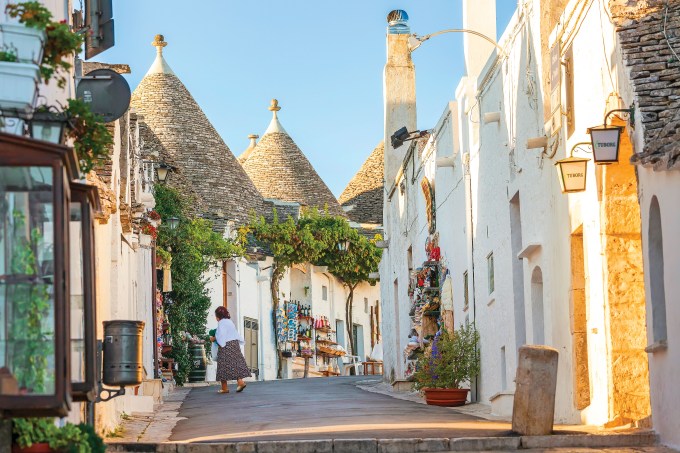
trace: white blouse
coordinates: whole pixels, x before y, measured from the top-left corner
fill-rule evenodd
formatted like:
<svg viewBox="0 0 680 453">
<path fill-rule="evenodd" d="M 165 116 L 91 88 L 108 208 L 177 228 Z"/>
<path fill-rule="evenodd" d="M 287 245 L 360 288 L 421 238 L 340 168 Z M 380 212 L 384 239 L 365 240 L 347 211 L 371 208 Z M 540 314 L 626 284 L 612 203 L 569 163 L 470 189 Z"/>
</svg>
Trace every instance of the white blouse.
<svg viewBox="0 0 680 453">
<path fill-rule="evenodd" d="M 238 340 L 241 345 L 245 344 L 245 341 L 241 334 L 237 331 L 236 327 L 233 322 L 229 319 L 223 319 L 218 322 L 215 338 L 217 342 L 220 347 L 224 347 L 228 341 Z"/>
</svg>

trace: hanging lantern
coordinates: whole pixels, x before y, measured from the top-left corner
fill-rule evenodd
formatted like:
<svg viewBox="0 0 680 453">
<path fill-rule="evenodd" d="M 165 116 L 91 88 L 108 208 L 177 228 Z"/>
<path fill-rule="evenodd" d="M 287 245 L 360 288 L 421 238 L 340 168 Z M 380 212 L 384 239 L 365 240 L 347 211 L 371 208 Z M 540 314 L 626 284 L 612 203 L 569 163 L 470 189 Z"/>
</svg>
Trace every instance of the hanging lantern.
<svg viewBox="0 0 680 453">
<path fill-rule="evenodd" d="M 608 126 L 598 126 L 590 128 L 588 132 L 591 136 L 594 160 L 596 164 L 609 164 L 618 162 L 618 157 L 621 132 L 623 128 L 619 126 Z"/>
<path fill-rule="evenodd" d="M 71 187 L 70 222 L 70 259 L 71 277 L 70 281 L 71 345 L 71 378 L 72 396 L 74 401 L 94 401 L 96 397 L 96 316 L 94 248 L 94 212 L 101 209 L 97 188 L 94 186 L 72 182 Z"/>
<path fill-rule="evenodd" d="M 586 182 L 587 162 L 591 159 L 570 156 L 570 157 L 560 160 L 555 163 L 557 170 L 562 192 L 567 193 L 581 192 L 586 190 Z"/>
<path fill-rule="evenodd" d="M 4 416 L 66 416 L 70 408 L 71 392 L 70 366 L 69 265 L 69 223 L 70 181 L 78 177 L 79 170 L 74 151 L 70 148 L 8 134 L 0 133 L 0 250 L 0 367 L 0 407 Z"/>
</svg>

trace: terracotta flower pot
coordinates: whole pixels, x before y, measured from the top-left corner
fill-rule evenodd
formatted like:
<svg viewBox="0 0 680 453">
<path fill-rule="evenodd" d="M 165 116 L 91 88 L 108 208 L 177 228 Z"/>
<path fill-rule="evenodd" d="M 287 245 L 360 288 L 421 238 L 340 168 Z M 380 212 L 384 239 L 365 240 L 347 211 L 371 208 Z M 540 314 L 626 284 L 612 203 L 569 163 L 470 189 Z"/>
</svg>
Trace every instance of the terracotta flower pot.
<svg viewBox="0 0 680 453">
<path fill-rule="evenodd" d="M 49 447 L 49 443 L 33 443 L 30 447 L 22 448 L 15 444 L 12 445 L 12 453 L 51 453 L 55 451 Z"/>
<path fill-rule="evenodd" d="M 470 389 L 451 389 L 429 388 L 425 388 L 424 391 L 426 403 L 429 405 L 433 405 L 450 407 L 461 406 L 465 404 L 469 390 Z"/>
</svg>

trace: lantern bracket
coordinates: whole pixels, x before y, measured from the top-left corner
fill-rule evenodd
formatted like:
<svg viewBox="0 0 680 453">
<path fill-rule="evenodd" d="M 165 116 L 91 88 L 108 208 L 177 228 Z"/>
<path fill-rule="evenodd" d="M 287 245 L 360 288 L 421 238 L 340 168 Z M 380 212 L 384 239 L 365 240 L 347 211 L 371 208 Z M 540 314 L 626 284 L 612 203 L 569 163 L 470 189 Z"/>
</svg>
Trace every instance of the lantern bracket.
<svg viewBox="0 0 680 453">
<path fill-rule="evenodd" d="M 593 153 L 592 148 L 592 143 L 590 142 L 578 142 L 572 146 L 570 153 L 570 157 L 572 157 L 574 153 L 575 150 L 580 150 L 586 153 L 592 154 Z M 587 146 L 591 148 L 590 150 L 581 147 L 583 146 Z"/>
<path fill-rule="evenodd" d="M 633 103 L 630 108 L 626 109 L 616 109 L 608 111 L 605 115 L 603 124 L 606 126 L 609 118 L 612 114 L 619 113 L 628 113 L 629 117 L 628 120 L 629 124 L 633 129 L 635 121 L 635 107 Z"/>
<path fill-rule="evenodd" d="M 106 388 L 100 385 L 99 391 L 96 402 L 105 402 L 119 396 L 125 395 L 125 387 L 122 386 L 118 389 L 114 389 Z M 106 396 L 103 395 L 106 393 Z"/>
</svg>

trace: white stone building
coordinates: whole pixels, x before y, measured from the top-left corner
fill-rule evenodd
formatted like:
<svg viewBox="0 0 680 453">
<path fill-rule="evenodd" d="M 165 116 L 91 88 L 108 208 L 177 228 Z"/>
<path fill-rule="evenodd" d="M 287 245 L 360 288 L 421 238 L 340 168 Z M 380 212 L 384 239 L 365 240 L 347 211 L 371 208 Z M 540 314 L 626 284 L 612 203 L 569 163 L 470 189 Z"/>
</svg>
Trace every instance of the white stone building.
<svg viewBox="0 0 680 453">
<path fill-rule="evenodd" d="M 428 238 L 427 204 L 420 185 L 425 177 L 434 188 L 433 212 L 443 263 L 452 278 L 455 326 L 464 320 L 474 321 L 479 331 L 482 372 L 472 385 L 472 399 L 491 406 L 494 414 L 510 415 L 518 347 L 524 344 L 547 344 L 560 351 L 555 415 L 558 422 L 615 426 L 635 422 L 649 423 L 649 388 L 647 372 L 641 245 L 635 173 L 626 160 L 633 150 L 624 133 L 619 163 L 604 167 L 588 164 L 586 192 L 563 195 L 553 164 L 568 155 L 577 143 L 590 141 L 585 129 L 601 124 L 606 111 L 625 106 L 623 99 L 631 93 L 616 46 L 614 27 L 606 20 L 600 21 L 598 8 L 585 9 L 580 2 L 523 1 L 499 41 L 500 50 L 484 40 L 468 35 L 464 44 L 466 75 L 458 84 L 454 101 L 447 102 L 440 120 L 422 139 L 394 150 L 390 144 L 385 149 L 386 186 L 385 231 L 389 243 L 381 267 L 386 376 L 394 380 L 404 379 L 407 371 L 403 354 L 410 330 L 408 284 L 411 270 L 427 259 L 423 245 Z M 415 79 L 404 18 L 394 17 L 388 31 L 388 61 L 385 71 L 385 141 L 403 125 L 412 133 L 417 127 L 415 112 Z M 494 1 L 463 2 L 464 27 L 495 37 Z M 559 42 L 556 76 L 550 77 L 550 49 Z M 625 125 L 624 119 L 610 116 L 610 124 Z"/>
</svg>

